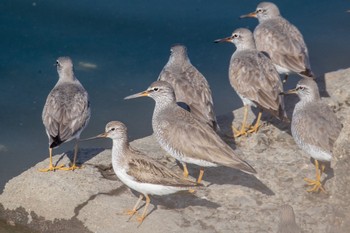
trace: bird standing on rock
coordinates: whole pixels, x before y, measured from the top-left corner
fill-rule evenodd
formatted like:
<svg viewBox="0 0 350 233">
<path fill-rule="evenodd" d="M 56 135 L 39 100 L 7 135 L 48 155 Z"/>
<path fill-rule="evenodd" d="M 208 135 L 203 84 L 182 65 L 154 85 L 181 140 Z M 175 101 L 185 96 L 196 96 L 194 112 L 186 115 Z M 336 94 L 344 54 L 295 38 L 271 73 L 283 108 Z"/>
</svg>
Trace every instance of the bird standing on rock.
<svg viewBox="0 0 350 233">
<path fill-rule="evenodd" d="M 215 42 L 229 42 L 235 44 L 237 49 L 232 55 L 229 67 L 229 80 L 231 85 L 241 99 L 244 105 L 244 115 L 242 125 L 239 131 L 232 126 L 235 138 L 237 137 L 258 131 L 263 110 L 266 110 L 276 117 L 281 120 L 288 121 L 286 113 L 284 109 L 284 101 L 281 95 L 279 95 L 283 90 L 283 86 L 278 73 L 269 57 L 257 50 L 254 41 L 253 35 L 249 29 L 239 28 L 234 31 L 230 37 L 216 40 Z M 260 111 L 257 117 L 255 125 L 247 129 L 246 123 L 248 112 L 248 106 L 258 107 Z"/>
<path fill-rule="evenodd" d="M 148 156 L 141 152 L 132 148 L 129 144 L 127 137 L 127 128 L 122 122 L 116 121 L 111 121 L 106 125 L 105 132 L 92 138 L 110 138 L 113 140 L 112 157 L 112 163 L 113 169 L 118 178 L 125 184 L 132 189 L 141 193 L 137 202 L 132 210 L 125 211 L 132 218 L 137 212 L 138 207 L 144 196 L 146 199 L 146 204 L 142 215 L 137 219 L 141 224 L 147 215 L 147 210 L 150 203 L 149 195 L 165 195 L 184 190 L 190 190 L 201 185 L 189 180 L 181 178 L 165 166 L 158 162 L 148 157 Z"/>
<path fill-rule="evenodd" d="M 338 137 L 342 128 L 342 125 L 334 113 L 329 107 L 321 101 L 318 88 L 316 82 L 311 79 L 301 79 L 297 84 L 296 88 L 280 94 L 297 94 L 300 100 L 296 105 L 293 112 L 291 127 L 292 135 L 297 145 L 314 159 L 316 170 L 316 181 L 308 178 L 303 179 L 312 187 L 308 192 L 312 192 L 325 191 L 321 182 L 321 176 L 325 169 L 325 164 L 321 163 L 321 168 L 319 168 L 319 162 L 330 162 L 332 158 L 332 152 L 334 143 Z"/>
<path fill-rule="evenodd" d="M 58 170 L 74 170 L 80 167 L 76 166 L 76 162 L 78 151 L 78 140 L 81 133 L 87 125 L 90 118 L 90 106 L 87 92 L 79 81 L 75 76 L 73 70 L 73 63 L 69 57 L 59 57 L 56 63 L 59 80 L 48 96 L 42 114 L 42 118 L 49 140 L 49 151 L 50 161 L 49 168 L 39 170 L 43 172 Z M 72 166 L 67 168 L 62 165 L 58 166 L 54 166 L 52 160 L 52 149 L 65 142 L 72 140 L 72 139 L 76 139 L 74 151 L 74 157 Z"/>
<path fill-rule="evenodd" d="M 173 88 L 169 83 L 162 81 L 155 81 L 147 90 L 124 98 L 129 99 L 146 96 L 153 98 L 156 102 L 152 119 L 152 125 L 155 136 L 162 148 L 184 165 L 184 175 L 186 178 L 189 174 L 185 163 L 191 163 L 200 166 L 200 173 L 197 180 L 197 184 L 201 182 L 204 172 L 203 167 L 210 167 L 225 166 L 235 168 L 250 173 L 256 173 L 253 167 L 237 156 L 233 150 L 222 140 L 210 126 L 198 120 L 189 112 L 183 109 L 176 104 L 176 100 Z"/>
</svg>

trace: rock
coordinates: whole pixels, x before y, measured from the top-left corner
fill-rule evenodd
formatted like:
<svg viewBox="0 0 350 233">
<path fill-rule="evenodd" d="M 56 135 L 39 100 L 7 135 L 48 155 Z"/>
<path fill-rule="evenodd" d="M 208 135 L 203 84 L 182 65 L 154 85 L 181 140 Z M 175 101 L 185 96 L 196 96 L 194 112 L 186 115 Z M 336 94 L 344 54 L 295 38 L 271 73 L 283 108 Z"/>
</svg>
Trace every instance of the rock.
<svg viewBox="0 0 350 233">
<path fill-rule="evenodd" d="M 137 200 L 138 194 L 128 188 L 117 179 L 111 168 L 111 151 L 103 149 L 81 149 L 79 159 L 83 164 L 84 168 L 71 172 L 58 171 L 47 173 L 38 172 L 39 168 L 47 167 L 48 159 L 31 168 L 9 181 L 0 197 L 0 219 L 16 225 L 23 225 L 35 231 L 44 232 L 72 232 L 76 233 L 91 232 L 151 232 L 155 233 L 164 232 L 276 232 L 278 224 L 277 212 L 282 204 L 290 204 L 294 208 L 296 220 L 304 232 L 349 233 L 350 219 L 350 182 L 348 173 L 350 166 L 350 146 L 349 142 L 350 126 L 350 93 L 350 69 L 324 75 L 329 98 L 323 98 L 331 105 L 342 122 L 344 127 L 335 145 L 331 168 L 326 169 L 327 173 L 325 187 L 328 193 L 311 194 L 307 193 L 303 177 L 315 177 L 315 169 L 309 158 L 295 144 L 290 134 L 289 125 L 270 118 L 268 114 L 263 116 L 264 124 L 258 134 L 233 140 L 231 129 L 232 118 L 235 126 L 239 127 L 243 111 L 239 109 L 229 114 L 218 117 L 223 139 L 257 170 L 258 174 L 254 176 L 232 169 L 223 167 L 205 169 L 204 180 L 206 187 L 192 194 L 186 192 L 160 197 L 151 197 L 150 213 L 141 226 L 133 219 L 129 221 L 123 210 L 132 208 Z M 152 135 L 130 143 L 135 147 L 145 152 L 180 174 L 182 172 L 174 159 L 169 157 L 159 146 Z M 54 161 L 67 164 L 72 158 L 72 151 L 66 154 L 54 156 Z M 290 117 L 296 98 L 286 98 Z M 198 177 L 199 167 L 190 165 L 189 170 L 192 177 Z M 249 122 L 254 121 L 254 115 L 250 112 Z"/>
</svg>

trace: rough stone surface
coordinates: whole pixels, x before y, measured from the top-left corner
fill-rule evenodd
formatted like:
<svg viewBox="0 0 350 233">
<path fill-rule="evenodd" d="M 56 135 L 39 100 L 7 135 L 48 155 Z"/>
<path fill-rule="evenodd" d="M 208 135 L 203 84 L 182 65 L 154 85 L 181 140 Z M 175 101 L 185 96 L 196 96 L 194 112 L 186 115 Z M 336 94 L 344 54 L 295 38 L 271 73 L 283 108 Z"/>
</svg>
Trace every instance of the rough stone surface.
<svg viewBox="0 0 350 233">
<path fill-rule="evenodd" d="M 0 218 L 10 223 L 24 225 L 38 232 L 99 232 L 103 233 L 116 232 L 185 232 L 189 233 L 200 232 L 276 232 L 278 224 L 278 209 L 283 204 L 288 204 L 294 207 L 297 224 L 306 232 L 344 233 L 350 231 L 350 180 L 349 176 L 350 162 L 350 118 L 350 69 L 325 74 L 325 86 L 330 97 L 323 98 L 334 110 L 344 126 L 334 149 L 334 157 L 324 176 L 327 193 L 311 194 L 307 193 L 303 177 L 315 178 L 315 169 L 308 156 L 298 149 L 290 134 L 290 126 L 279 122 L 268 115 L 264 116 L 264 124 L 258 134 L 240 138 L 234 142 L 232 138 L 231 125 L 232 119 L 235 126 L 239 127 L 243 111 L 240 109 L 219 118 L 223 139 L 257 170 L 258 176 L 249 175 L 230 168 L 209 168 L 205 170 L 204 181 L 206 187 L 192 194 L 186 192 L 160 197 L 151 197 L 150 214 L 140 227 L 134 218 L 128 221 L 128 216 L 123 214 L 124 210 L 132 208 L 139 194 L 129 189 L 118 180 L 111 169 L 110 150 L 96 149 L 84 149 L 79 155 L 79 160 L 84 164 L 84 168 L 73 172 L 56 171 L 48 174 L 36 171 L 48 165 L 48 159 L 9 181 L 0 197 Z M 167 156 L 151 136 L 133 142 L 132 145 L 162 162 L 175 171 L 181 173 L 174 159 Z M 73 154 L 69 153 L 55 156 L 53 161 L 68 164 Z M 289 117 L 298 98 L 289 96 L 286 100 Z M 200 168 L 189 165 L 190 176 L 197 177 Z M 250 121 L 254 121 L 254 115 L 250 113 Z"/>
</svg>

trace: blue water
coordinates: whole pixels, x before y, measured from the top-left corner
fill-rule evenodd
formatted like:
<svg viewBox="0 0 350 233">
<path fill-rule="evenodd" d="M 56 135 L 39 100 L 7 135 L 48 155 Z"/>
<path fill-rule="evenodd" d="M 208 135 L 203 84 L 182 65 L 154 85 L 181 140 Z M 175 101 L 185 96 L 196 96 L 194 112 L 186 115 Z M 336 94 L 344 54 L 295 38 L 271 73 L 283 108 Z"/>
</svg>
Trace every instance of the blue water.
<svg viewBox="0 0 350 233">
<path fill-rule="evenodd" d="M 229 0 L 225 1 L 193 0 L 166 1 L 162 0 L 132 0 L 128 1 L 108 0 L 102 1 L 90 0 L 80 1 L 62 0 L 58 1 L 48 0 L 33 1 L 23 0 L 1 0 L 0 5 L 0 80 L 0 192 L 7 181 L 37 163 L 48 157 L 47 139 L 41 119 L 41 113 L 47 95 L 57 81 L 57 74 L 53 64 L 58 56 L 72 56 L 76 75 L 90 94 L 92 109 L 92 118 L 82 137 L 92 136 L 103 131 L 106 123 L 111 120 L 121 120 L 129 127 L 130 140 L 151 134 L 151 119 L 154 103 L 148 98 L 124 101 L 122 97 L 143 90 L 155 80 L 168 59 L 170 46 L 175 43 L 182 43 L 187 46 L 191 61 L 205 76 L 211 84 L 217 115 L 226 113 L 242 105 L 237 96 L 229 85 L 227 73 L 229 60 L 235 46 L 229 44 L 213 44 L 214 39 L 229 36 L 233 30 L 239 27 L 247 27 L 253 30 L 257 23 L 255 19 L 237 19 L 240 15 L 253 11 L 259 1 L 247 1 Z M 349 2 L 337 0 L 332 1 L 306 0 L 275 1 L 286 18 L 299 27 L 303 34 L 308 45 L 313 69 L 318 76 L 326 72 L 350 66 L 350 14 L 345 12 L 350 6 Z M 82 143 L 81 147 L 110 147 L 110 140 L 102 140 Z M 68 142 L 54 152 L 59 153 L 72 149 L 72 144 Z M 290 79 L 289 85 L 294 85 L 296 79 Z"/>
</svg>

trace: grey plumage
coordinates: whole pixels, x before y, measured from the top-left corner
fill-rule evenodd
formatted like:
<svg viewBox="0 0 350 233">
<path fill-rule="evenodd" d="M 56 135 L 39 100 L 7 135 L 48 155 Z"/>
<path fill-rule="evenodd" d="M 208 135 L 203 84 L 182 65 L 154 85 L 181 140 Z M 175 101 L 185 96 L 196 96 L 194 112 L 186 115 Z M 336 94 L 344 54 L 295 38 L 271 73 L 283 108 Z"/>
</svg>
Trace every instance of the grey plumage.
<svg viewBox="0 0 350 233">
<path fill-rule="evenodd" d="M 321 101 L 318 88 L 316 82 L 311 79 L 301 79 L 298 83 L 296 88 L 285 92 L 285 94 L 297 94 L 301 100 L 296 105 L 293 112 L 291 127 L 292 135 L 297 145 L 315 160 L 316 175 L 316 179 L 312 180 L 308 178 L 303 179 L 313 188 L 306 191 L 311 192 L 325 191 L 321 182 L 321 176 L 325 169 L 325 165 L 322 163 L 319 171 L 319 162 L 331 161 L 333 146 L 340 133 L 342 126 L 333 111 L 325 104 Z"/>
<path fill-rule="evenodd" d="M 256 49 L 252 33 L 248 29 L 240 28 L 233 31 L 232 36 L 222 39 L 216 40 L 216 42 L 229 42 L 234 43 L 237 49 L 233 54 L 230 61 L 229 70 L 229 80 L 231 85 L 240 97 L 245 105 L 253 106 L 268 111 L 280 120 L 288 120 L 284 108 L 284 101 L 282 97 L 279 93 L 283 91 L 283 86 L 278 73 L 269 57 Z"/>
<path fill-rule="evenodd" d="M 153 130 L 156 137 L 162 148 L 168 152 L 172 156 L 184 163 L 191 163 L 196 164 L 202 167 L 213 166 L 223 166 L 232 167 L 250 173 L 257 173 L 247 162 L 236 156 L 234 152 L 215 132 L 212 128 L 198 120 L 189 112 L 183 109 L 176 104 L 174 91 L 169 83 L 162 81 L 155 81 L 146 91 L 126 97 L 125 99 L 129 99 L 144 96 L 148 96 L 154 99 L 156 103 L 153 115 L 152 122 Z"/>
<path fill-rule="evenodd" d="M 268 53 L 276 67 L 277 71 L 282 74 L 296 73 L 304 77 L 310 77 L 314 78 L 314 74 L 312 73 L 309 58 L 308 50 L 301 33 L 296 27 L 281 16 L 278 7 L 274 4 L 270 2 L 262 2 L 257 6 L 256 11 L 240 17 L 257 17 L 259 24 L 254 31 L 254 35 L 256 46 L 259 51 L 264 51 Z"/>
<path fill-rule="evenodd" d="M 209 84 L 203 75 L 192 65 L 188 56 L 186 47 L 182 45 L 175 45 L 171 47 L 171 54 L 167 63 L 159 75 L 158 80 L 165 81 L 171 84 L 174 90 L 177 103 L 184 103 L 188 105 L 193 116 L 199 120 L 211 126 L 214 130 L 218 130 L 218 126 L 213 104 L 212 95 Z"/>
<path fill-rule="evenodd" d="M 315 159 L 323 161 L 331 161 L 333 145 L 340 133 L 342 126 L 340 122 L 330 107 L 321 101 L 317 85 L 315 81 L 307 79 L 303 79 L 299 81 L 295 90 L 300 99 L 300 100 L 296 105 L 293 112 L 291 127 L 292 134 L 295 141 L 299 147 Z"/>
<path fill-rule="evenodd" d="M 65 142 L 75 139 L 79 139 L 81 133 L 88 123 L 90 116 L 90 106 L 87 92 L 75 76 L 73 70 L 73 63 L 69 57 L 59 57 L 56 64 L 59 79 L 55 86 L 48 95 L 42 114 L 42 118 L 49 140 L 49 148 L 51 149 L 56 147 Z"/>
<path fill-rule="evenodd" d="M 150 199 L 148 195 L 165 195 L 174 193 L 183 190 L 190 190 L 201 185 L 186 179 L 181 178 L 165 166 L 157 161 L 150 158 L 142 152 L 134 149 L 130 146 L 127 137 L 127 127 L 121 122 L 117 121 L 113 121 L 106 124 L 105 132 L 95 137 L 108 137 L 113 140 L 112 157 L 112 163 L 113 169 L 119 179 L 129 187 L 141 193 L 139 199 L 133 209 L 127 212 L 131 217 L 137 212 L 138 206 L 144 195 L 146 198 L 146 204 L 142 216 L 138 220 L 141 224 L 147 215 L 147 208 L 150 203 Z"/>
<path fill-rule="evenodd" d="M 302 232 L 300 228 L 296 223 L 295 218 L 294 211 L 291 205 L 284 205 L 280 207 L 279 215 L 280 217 L 280 221 L 278 225 L 278 228 L 277 233 L 300 233 Z"/>
</svg>

